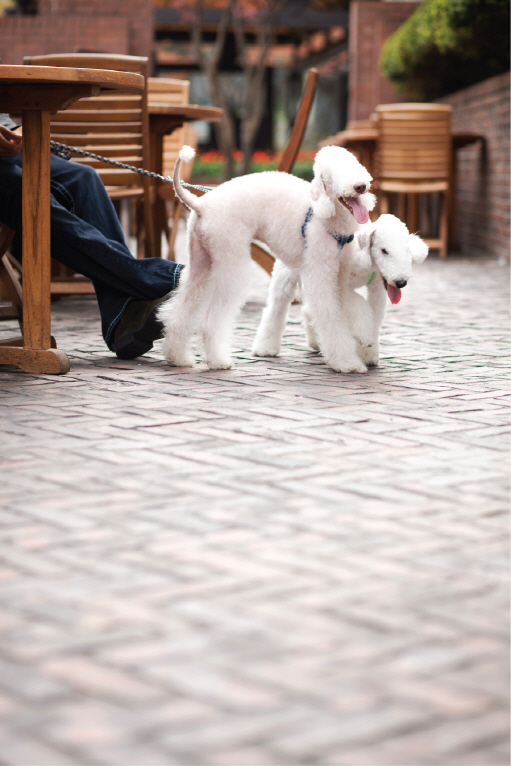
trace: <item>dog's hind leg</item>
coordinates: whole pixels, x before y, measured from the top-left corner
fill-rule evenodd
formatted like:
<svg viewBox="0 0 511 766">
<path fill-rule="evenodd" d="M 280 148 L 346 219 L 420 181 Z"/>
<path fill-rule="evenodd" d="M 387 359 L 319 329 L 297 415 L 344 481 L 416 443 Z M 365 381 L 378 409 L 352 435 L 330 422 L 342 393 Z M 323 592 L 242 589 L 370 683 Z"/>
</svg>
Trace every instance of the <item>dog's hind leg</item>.
<svg viewBox="0 0 511 766">
<path fill-rule="evenodd" d="M 270 285 L 267 305 L 263 311 L 261 320 L 252 349 L 253 355 L 261 357 L 272 357 L 279 355 L 282 336 L 285 328 L 289 306 L 295 294 L 296 288 L 299 282 L 299 272 L 290 269 L 279 260 L 276 260 L 273 270 Z"/>
<path fill-rule="evenodd" d="M 231 351 L 231 338 L 236 317 L 244 301 L 246 290 L 250 281 L 250 261 L 248 244 L 246 248 L 247 253 L 240 253 L 238 246 L 235 252 L 232 245 L 228 246 L 224 243 L 222 247 L 215 246 L 214 251 L 222 254 L 221 262 L 214 263 L 211 270 L 206 301 L 207 307 L 202 326 L 202 332 L 205 360 L 210 369 L 228 369 L 232 366 Z"/>
<path fill-rule="evenodd" d="M 168 362 L 175 366 L 194 367 L 194 358 L 191 345 L 193 335 L 205 310 L 205 300 L 211 269 L 211 256 L 195 234 L 191 233 L 189 247 L 190 253 L 189 264 L 186 268 L 178 287 L 160 310 L 159 317 L 163 322 L 165 327 L 163 349 L 164 355 Z"/>
</svg>

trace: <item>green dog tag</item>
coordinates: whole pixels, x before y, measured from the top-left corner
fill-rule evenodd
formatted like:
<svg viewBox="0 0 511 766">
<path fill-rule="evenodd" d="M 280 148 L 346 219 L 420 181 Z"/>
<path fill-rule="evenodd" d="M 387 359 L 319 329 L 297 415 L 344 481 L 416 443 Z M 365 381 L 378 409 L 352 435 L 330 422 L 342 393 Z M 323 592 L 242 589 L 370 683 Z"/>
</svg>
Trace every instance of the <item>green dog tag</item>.
<svg viewBox="0 0 511 766">
<path fill-rule="evenodd" d="M 372 281 L 374 277 L 375 273 L 374 270 L 369 276 L 366 284 L 369 285 Z"/>
</svg>

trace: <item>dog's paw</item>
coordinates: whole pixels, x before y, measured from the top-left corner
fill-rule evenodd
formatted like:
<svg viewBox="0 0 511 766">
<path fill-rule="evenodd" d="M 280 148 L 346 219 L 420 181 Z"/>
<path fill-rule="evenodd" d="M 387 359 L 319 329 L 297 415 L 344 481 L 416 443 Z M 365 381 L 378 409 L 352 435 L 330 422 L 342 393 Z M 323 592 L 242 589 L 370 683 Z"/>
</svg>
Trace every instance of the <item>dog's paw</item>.
<svg viewBox="0 0 511 766">
<path fill-rule="evenodd" d="M 362 374 L 367 372 L 367 368 L 363 361 L 357 357 L 352 358 L 334 359 L 325 360 L 330 367 L 336 372 L 339 372 L 347 374 L 352 373 L 358 373 Z"/>
<path fill-rule="evenodd" d="M 166 355 L 165 358 L 169 365 L 176 367 L 195 367 L 195 360 L 193 355 Z"/>
<path fill-rule="evenodd" d="M 216 358 L 206 358 L 205 361 L 210 370 L 225 370 L 231 368 L 233 363 L 231 358 L 227 358 L 220 357 Z"/>
<path fill-rule="evenodd" d="M 163 356 L 165 357 L 165 361 L 174 367 L 195 367 L 195 359 L 191 351 L 174 349 L 166 337 L 163 343 Z"/>
<path fill-rule="evenodd" d="M 277 357 L 280 352 L 280 344 L 276 344 L 269 342 L 264 343 L 256 341 L 253 345 L 252 350 L 252 354 L 257 357 Z"/>
<path fill-rule="evenodd" d="M 366 346 L 362 345 L 358 348 L 358 352 L 360 357 L 365 364 L 369 367 L 374 367 L 378 365 L 379 359 L 379 347 L 377 342 Z"/>
</svg>

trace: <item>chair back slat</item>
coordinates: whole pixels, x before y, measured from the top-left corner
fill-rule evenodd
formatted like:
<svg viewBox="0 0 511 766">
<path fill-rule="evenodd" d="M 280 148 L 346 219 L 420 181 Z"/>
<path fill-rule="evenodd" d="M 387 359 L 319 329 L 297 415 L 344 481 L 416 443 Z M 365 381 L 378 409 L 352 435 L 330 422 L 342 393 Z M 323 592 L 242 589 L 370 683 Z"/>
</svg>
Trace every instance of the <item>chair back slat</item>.
<svg viewBox="0 0 511 766">
<path fill-rule="evenodd" d="M 147 103 L 147 88 L 139 95 L 107 92 L 98 96 L 81 99 L 66 109 L 52 115 L 50 124 L 51 138 L 56 141 L 88 150 L 137 167 L 149 167 L 149 129 Z M 82 67 L 135 72 L 144 75 L 147 83 L 148 61 L 146 57 L 129 56 L 110 54 L 51 54 L 39 56 L 25 57 L 24 63 L 33 65 Z M 107 186 L 125 185 L 139 187 L 148 186 L 143 177 L 131 171 L 121 171 L 89 158 L 79 158 L 73 154 L 73 160 L 100 170 L 99 175 Z"/>
<path fill-rule="evenodd" d="M 296 117 L 286 146 L 283 152 L 277 169 L 281 172 L 291 173 L 297 155 L 300 148 L 307 124 L 308 118 L 314 98 L 319 74 L 317 69 L 311 67 L 308 71 L 303 93 Z"/>
<path fill-rule="evenodd" d="M 152 78 L 151 76 L 148 80 L 148 100 L 152 103 L 166 103 L 183 105 L 189 103 L 190 81 L 171 78 Z"/>
<path fill-rule="evenodd" d="M 376 159 L 377 175 L 380 180 L 405 179 L 410 181 L 445 180 L 449 179 L 451 158 L 451 108 L 445 105 L 435 104 L 394 104 L 378 106 L 376 110 L 378 123 L 378 147 Z"/>
<path fill-rule="evenodd" d="M 148 99 L 150 103 L 180 105 L 189 104 L 190 81 L 171 78 L 148 78 Z M 175 163 L 180 150 L 184 144 L 194 143 L 195 139 L 193 132 L 186 123 L 183 127 L 175 129 L 171 134 L 163 136 L 163 175 L 172 175 Z M 188 181 L 191 174 L 192 163 L 183 163 L 181 171 L 183 180 Z"/>
<path fill-rule="evenodd" d="M 148 61 L 147 57 L 114 54 L 72 53 L 25 57 L 24 64 L 99 69 L 137 73 L 143 75 L 146 85 L 141 94 L 107 90 L 94 97 L 84 98 L 72 104 L 69 109 L 60 111 L 50 119 L 50 137 L 56 141 L 90 151 L 136 167 L 150 168 L 150 132 L 147 93 Z M 150 257 L 154 251 L 151 199 L 152 180 L 148 177 L 135 172 L 113 167 L 97 160 L 72 155 L 72 161 L 95 168 L 107 189 L 109 196 L 116 199 L 137 199 L 142 201 L 143 214 L 137 221 L 138 243 L 138 252 Z M 74 288 L 68 285 L 72 294 Z"/>
</svg>

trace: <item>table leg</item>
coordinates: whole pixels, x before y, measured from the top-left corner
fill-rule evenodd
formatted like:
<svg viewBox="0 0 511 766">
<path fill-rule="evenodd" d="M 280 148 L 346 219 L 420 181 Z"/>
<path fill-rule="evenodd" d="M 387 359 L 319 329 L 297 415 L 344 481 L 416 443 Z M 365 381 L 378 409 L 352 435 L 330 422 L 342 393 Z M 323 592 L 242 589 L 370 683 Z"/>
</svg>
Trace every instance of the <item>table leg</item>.
<svg viewBox="0 0 511 766">
<path fill-rule="evenodd" d="M 69 369 L 69 360 L 64 352 L 51 347 L 50 256 L 50 111 L 26 110 L 23 114 L 23 175 L 22 198 L 23 264 L 23 346 L 3 346 L 0 351 L 0 363 L 12 364 L 27 372 L 46 373 L 66 373 Z"/>
<path fill-rule="evenodd" d="M 165 218 L 167 214 L 165 202 L 158 194 L 158 187 L 162 182 L 156 180 L 154 187 L 153 210 L 152 218 L 153 222 L 153 253 L 155 257 L 161 257 L 161 240 L 162 232 L 165 231 Z M 161 175 L 163 168 L 163 135 L 153 132 L 151 135 L 151 153 L 152 157 L 151 170 Z"/>
</svg>

